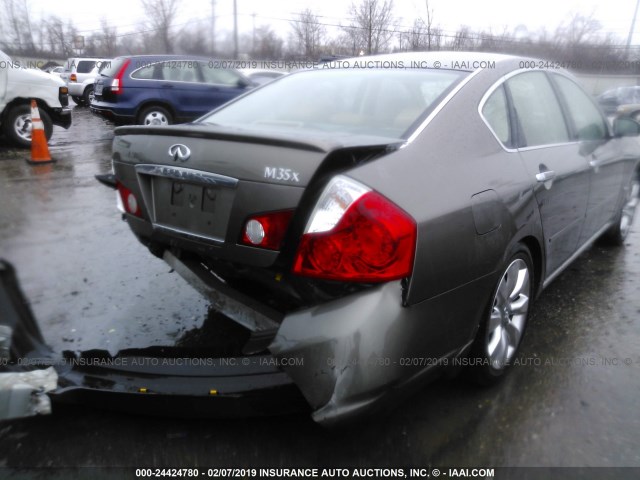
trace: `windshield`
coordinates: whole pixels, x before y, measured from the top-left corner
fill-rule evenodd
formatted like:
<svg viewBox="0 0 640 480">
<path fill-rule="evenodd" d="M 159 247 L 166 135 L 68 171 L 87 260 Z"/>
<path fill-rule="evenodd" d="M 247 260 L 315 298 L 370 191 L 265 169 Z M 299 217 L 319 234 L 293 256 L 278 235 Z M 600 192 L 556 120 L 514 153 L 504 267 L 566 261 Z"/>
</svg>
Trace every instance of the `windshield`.
<svg viewBox="0 0 640 480">
<path fill-rule="evenodd" d="M 243 128 L 271 130 L 280 128 L 289 130 L 293 128 L 400 138 L 408 136 L 417 121 L 423 117 L 453 85 L 469 73 L 449 70 L 353 69 L 332 69 L 302 72 L 283 77 L 203 118 L 199 122 Z"/>
</svg>

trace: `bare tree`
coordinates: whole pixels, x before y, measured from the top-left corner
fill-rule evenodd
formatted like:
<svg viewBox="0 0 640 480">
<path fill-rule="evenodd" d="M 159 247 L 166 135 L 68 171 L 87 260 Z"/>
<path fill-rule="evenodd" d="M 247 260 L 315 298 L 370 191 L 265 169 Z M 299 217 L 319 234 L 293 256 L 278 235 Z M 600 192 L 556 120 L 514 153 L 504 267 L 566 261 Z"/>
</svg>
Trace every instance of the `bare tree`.
<svg viewBox="0 0 640 480">
<path fill-rule="evenodd" d="M 27 1 L 5 0 L 4 7 L 5 5 L 7 15 L 6 20 L 10 34 L 10 43 L 15 51 L 28 54 L 33 54 L 37 51 L 32 28 L 29 10 L 29 6 Z"/>
<path fill-rule="evenodd" d="M 426 30 L 425 22 L 420 18 L 414 20 L 413 25 L 410 30 L 404 31 L 400 33 L 400 50 L 417 51 L 423 50 L 425 48 Z"/>
<path fill-rule="evenodd" d="M 178 47 L 181 53 L 199 55 L 205 55 L 211 52 L 210 41 L 210 26 L 198 25 L 190 25 L 179 33 Z"/>
<path fill-rule="evenodd" d="M 283 40 L 268 26 L 264 25 L 257 28 L 255 34 L 255 43 L 253 53 L 253 57 L 261 59 L 279 59 L 282 57 L 283 47 Z"/>
<path fill-rule="evenodd" d="M 427 50 L 432 50 L 433 44 L 435 43 L 433 37 L 434 32 L 433 21 L 433 9 L 429 7 L 429 0 L 425 0 L 426 12 L 426 20 L 427 21 L 423 22 L 426 28 L 426 33 L 427 37 L 426 42 L 426 46 Z"/>
<path fill-rule="evenodd" d="M 101 18 L 100 22 L 102 31 L 101 34 L 101 55 L 107 57 L 111 58 L 115 56 L 117 47 L 117 29 L 114 27 L 109 27 L 105 18 Z"/>
<path fill-rule="evenodd" d="M 307 59 L 312 59 L 318 55 L 327 30 L 320 22 L 317 16 L 313 14 L 310 9 L 306 9 L 297 15 L 299 17 L 291 22 L 294 38 L 298 45 L 298 51 L 304 54 Z"/>
<path fill-rule="evenodd" d="M 566 26 L 562 25 L 558 28 L 556 34 L 562 37 L 566 44 L 571 45 L 578 45 L 588 41 L 593 40 L 594 36 L 602 27 L 599 21 L 594 18 L 593 13 L 587 16 L 577 13 L 573 13 L 570 18 L 568 23 Z"/>
<path fill-rule="evenodd" d="M 367 54 L 373 54 L 378 53 L 386 49 L 393 34 L 393 25 L 394 21 L 393 12 L 393 0 L 361 0 L 360 4 L 352 3 L 349 10 L 351 18 L 351 22 L 345 31 L 355 39 L 358 49 L 362 49 Z"/>
<path fill-rule="evenodd" d="M 472 32 L 468 26 L 461 26 L 456 32 L 452 40 L 448 46 L 451 49 L 456 51 L 467 50 L 473 50 L 474 46 L 474 40 Z"/>
<path fill-rule="evenodd" d="M 65 25 L 63 21 L 58 17 L 54 16 L 50 16 L 47 20 L 44 21 L 46 28 L 46 34 L 50 48 L 52 53 L 61 55 L 66 57 L 70 57 L 74 56 L 74 51 L 73 40 L 77 34 L 77 30 L 74 24 L 70 21 Z"/>
<path fill-rule="evenodd" d="M 180 0 L 141 0 L 145 12 L 147 16 L 147 24 L 153 32 L 152 36 L 156 38 L 164 52 L 165 53 L 173 53 L 173 37 L 170 31 L 174 21 L 180 2 Z M 146 41 L 148 46 L 152 42 Z"/>
</svg>

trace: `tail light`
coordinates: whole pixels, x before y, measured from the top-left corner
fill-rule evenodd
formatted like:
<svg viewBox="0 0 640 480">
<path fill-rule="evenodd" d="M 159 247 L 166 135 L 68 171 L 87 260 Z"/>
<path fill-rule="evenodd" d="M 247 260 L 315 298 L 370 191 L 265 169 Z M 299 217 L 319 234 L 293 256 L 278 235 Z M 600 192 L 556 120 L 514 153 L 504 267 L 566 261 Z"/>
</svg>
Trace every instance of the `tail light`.
<svg viewBox="0 0 640 480">
<path fill-rule="evenodd" d="M 142 216 L 139 202 L 133 192 L 120 183 L 118 181 L 117 185 L 118 195 L 117 199 L 118 201 L 118 209 L 122 212 L 131 214 L 140 217 Z"/>
<path fill-rule="evenodd" d="M 126 70 L 132 60 L 127 59 L 122 66 L 112 81 L 111 88 L 111 92 L 115 94 L 119 94 L 123 93 L 123 86 L 122 79 Z"/>
<path fill-rule="evenodd" d="M 73 82 L 77 82 L 77 75 L 74 73 L 72 73 L 69 78 L 70 81 Z"/>
<path fill-rule="evenodd" d="M 299 246 L 294 263 L 293 272 L 300 275 L 332 280 L 367 282 L 382 282 L 409 276 L 412 271 L 417 231 L 415 221 L 405 212 L 386 198 L 365 186 L 345 176 L 337 176 L 327 185 L 311 215 Z"/>
<path fill-rule="evenodd" d="M 253 216 L 249 218 L 245 224 L 241 241 L 244 245 L 274 250 L 280 250 L 281 244 L 284 238 L 288 225 L 294 210 L 284 210 L 286 211 L 272 212 Z"/>
</svg>

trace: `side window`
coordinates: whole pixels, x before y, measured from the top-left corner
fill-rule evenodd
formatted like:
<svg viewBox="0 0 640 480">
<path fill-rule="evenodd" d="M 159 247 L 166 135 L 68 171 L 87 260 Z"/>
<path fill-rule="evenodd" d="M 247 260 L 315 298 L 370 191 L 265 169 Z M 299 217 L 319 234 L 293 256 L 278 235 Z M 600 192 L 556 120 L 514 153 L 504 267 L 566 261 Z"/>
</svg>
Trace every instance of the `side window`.
<svg viewBox="0 0 640 480">
<path fill-rule="evenodd" d="M 196 62 L 188 60 L 187 61 L 179 60 L 175 61 L 171 60 L 170 61 L 166 61 L 161 64 L 162 68 L 162 75 L 164 80 L 184 82 L 198 82 L 198 79 L 196 67 Z"/>
<path fill-rule="evenodd" d="M 600 112 L 591 99 L 581 88 L 568 78 L 560 75 L 554 74 L 554 78 L 567 104 L 567 108 L 574 124 L 578 140 L 600 140 L 606 138 L 608 130 L 605 121 Z"/>
<path fill-rule="evenodd" d="M 130 77 L 137 79 L 147 79 L 145 80 L 154 79 L 162 79 L 161 75 L 161 71 L 160 64 L 153 64 L 141 68 L 132 73 Z"/>
<path fill-rule="evenodd" d="M 569 135 L 559 102 L 547 77 L 544 72 L 530 72 L 517 75 L 507 80 L 506 84 L 513 100 L 513 104 L 519 123 L 522 136 L 521 140 L 525 142 L 525 146 L 535 146 L 569 142 Z"/>
<path fill-rule="evenodd" d="M 200 62 L 199 65 L 204 81 L 204 83 L 218 85 L 223 85 L 237 87 L 241 77 L 231 70 L 216 68 L 211 66 L 205 62 Z"/>
<path fill-rule="evenodd" d="M 489 96 L 482 109 L 482 115 L 502 144 L 506 146 L 511 146 L 510 131 L 510 126 L 506 96 L 503 84 Z"/>
</svg>

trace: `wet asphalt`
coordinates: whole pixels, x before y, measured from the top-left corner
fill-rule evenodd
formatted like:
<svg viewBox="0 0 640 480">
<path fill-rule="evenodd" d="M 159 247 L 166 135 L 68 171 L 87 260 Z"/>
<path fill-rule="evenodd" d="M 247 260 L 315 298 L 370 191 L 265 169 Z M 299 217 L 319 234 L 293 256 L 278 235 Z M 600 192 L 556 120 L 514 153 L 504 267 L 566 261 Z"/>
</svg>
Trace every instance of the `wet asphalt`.
<svg viewBox="0 0 640 480">
<path fill-rule="evenodd" d="M 640 222 L 636 222 L 624 248 L 607 248 L 597 245 L 585 253 L 543 293 L 534 308 L 519 360 L 503 383 L 491 388 L 477 388 L 460 379 L 440 379 L 414 395 L 394 411 L 339 432 L 323 430 L 304 415 L 238 420 L 191 420 L 138 416 L 82 407 L 60 406 L 49 416 L 0 423 L 0 467 L 18 469 L 27 467 L 148 466 L 181 467 L 206 466 L 251 467 L 371 467 L 640 466 Z M 49 346 L 57 350 L 107 349 L 113 353 L 122 348 L 173 344 L 185 334 L 202 326 L 208 314 L 208 302 L 137 242 L 115 209 L 115 192 L 95 182 L 94 174 L 110 172 L 110 146 L 114 127 L 83 108 L 75 107 L 72 128 L 66 131 L 55 126 L 50 148 L 56 163 L 35 168 L 26 163 L 27 152 L 9 148 L 0 138 L 0 256 L 13 263 Z"/>
</svg>

